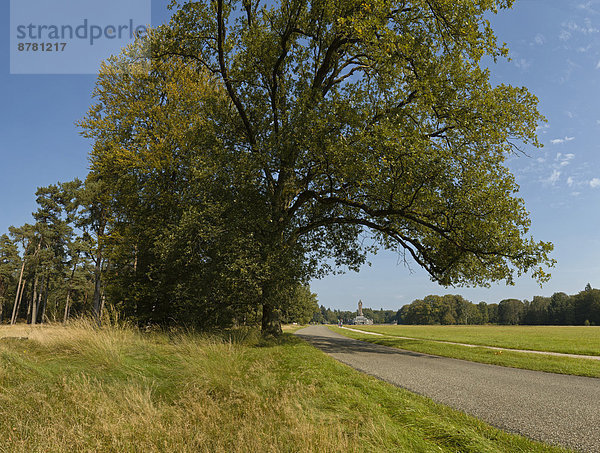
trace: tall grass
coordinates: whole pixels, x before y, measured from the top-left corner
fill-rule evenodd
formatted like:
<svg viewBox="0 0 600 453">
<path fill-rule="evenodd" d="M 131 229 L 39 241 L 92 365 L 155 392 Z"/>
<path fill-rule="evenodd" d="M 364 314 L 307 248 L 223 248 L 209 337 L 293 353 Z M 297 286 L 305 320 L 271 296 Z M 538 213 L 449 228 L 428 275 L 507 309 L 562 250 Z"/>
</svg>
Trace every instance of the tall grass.
<svg viewBox="0 0 600 453">
<path fill-rule="evenodd" d="M 286 334 L 282 340 L 263 341 L 255 330 L 237 330 L 215 335 L 202 335 L 184 331 L 142 333 L 117 321 L 98 330 L 92 322 L 80 320 L 69 326 L 0 327 L 0 452 L 69 452 L 88 451 L 118 452 L 299 452 L 406 451 L 554 451 L 548 447 L 504 433 L 467 416 L 361 374 L 338 363 L 296 338 Z"/>
</svg>

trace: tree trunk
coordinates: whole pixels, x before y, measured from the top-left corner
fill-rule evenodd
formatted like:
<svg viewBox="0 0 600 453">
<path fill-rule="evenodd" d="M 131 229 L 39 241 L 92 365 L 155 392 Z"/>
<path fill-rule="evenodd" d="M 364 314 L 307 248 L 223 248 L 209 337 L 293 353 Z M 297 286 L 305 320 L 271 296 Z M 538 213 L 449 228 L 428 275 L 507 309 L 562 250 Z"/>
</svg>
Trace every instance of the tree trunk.
<svg viewBox="0 0 600 453">
<path fill-rule="evenodd" d="M 68 317 L 69 313 L 69 306 L 70 302 L 71 288 L 69 287 L 67 292 L 67 296 L 66 298 L 64 314 L 63 323 L 66 324 L 67 322 Z"/>
<path fill-rule="evenodd" d="M 280 310 L 275 308 L 271 303 L 264 303 L 262 309 L 262 318 L 261 329 L 263 336 L 273 335 L 274 336 L 278 336 L 282 334 L 281 322 L 280 315 Z"/>
<path fill-rule="evenodd" d="M 40 324 L 44 323 L 45 314 L 47 305 L 48 297 L 49 287 L 50 277 L 46 278 L 46 282 L 43 299 L 40 312 L 40 316 L 39 320 Z M 40 292 L 40 299 L 42 299 L 42 295 Z"/>
<path fill-rule="evenodd" d="M 94 291 L 92 303 L 93 305 L 93 315 L 99 327 L 101 323 L 101 285 L 103 254 L 102 242 L 106 225 L 106 219 L 104 219 L 104 215 L 102 215 L 96 232 L 97 240 L 97 247 L 94 276 Z"/>
<path fill-rule="evenodd" d="M 21 302 L 23 297 L 24 289 L 26 285 L 26 280 L 22 280 L 20 287 L 17 288 L 17 294 L 15 302 L 15 306 L 13 307 L 13 311 L 11 319 L 11 325 L 17 324 L 16 323 L 16 319 L 17 321 L 19 310 L 20 312 Z"/>
<path fill-rule="evenodd" d="M 33 302 L 32 300 L 29 296 L 27 299 L 27 303 L 26 322 L 28 325 L 31 321 L 31 313 Z M 30 286 L 31 294 L 35 294 L 34 290 L 33 283 L 30 283 Z"/>
<path fill-rule="evenodd" d="M 69 281 L 65 306 L 64 316 L 63 323 L 66 324 L 68 317 L 69 313 L 70 295 L 71 297 L 72 286 L 75 272 L 76 270 L 77 265 L 76 261 L 73 267 L 72 272 Z"/>
<path fill-rule="evenodd" d="M 16 294 L 15 299 L 11 320 L 11 325 L 14 325 L 16 321 L 17 312 L 18 310 L 17 306 L 19 302 L 20 295 L 22 291 L 22 286 L 21 288 L 22 283 L 25 264 L 25 259 L 23 259 L 22 266 L 20 273 L 18 285 Z"/>
<path fill-rule="evenodd" d="M 101 276 L 102 256 L 99 251 L 96 261 L 94 276 L 94 284 L 93 307 L 93 315 L 96 322 L 99 326 L 101 323 Z"/>
<path fill-rule="evenodd" d="M 34 268 L 35 276 L 33 285 L 32 290 L 33 295 L 31 305 L 28 305 L 28 312 L 27 317 L 29 317 L 31 313 L 31 325 L 35 325 L 37 316 L 37 290 L 38 286 L 39 274 L 35 269 L 39 267 L 39 263 L 38 262 Z M 36 258 L 41 250 L 42 239 L 40 238 L 35 252 L 33 256 L 34 263 L 36 262 Z"/>
<path fill-rule="evenodd" d="M 41 323 L 41 317 L 42 311 L 40 308 L 42 303 L 43 293 L 42 289 L 39 290 L 38 297 L 36 307 L 37 312 L 36 315 L 36 323 L 39 324 Z"/>
<path fill-rule="evenodd" d="M 4 303 L 4 294 L 6 290 L 6 286 L 5 281 L 4 279 L 0 278 L 0 323 L 2 322 Z"/>
<path fill-rule="evenodd" d="M 38 278 L 38 274 L 36 273 L 33 286 L 33 294 L 31 308 L 31 325 L 35 325 L 36 324 L 37 316 L 37 300 L 38 296 L 37 292 Z"/>
<path fill-rule="evenodd" d="M 278 336 L 282 334 L 281 321 L 281 312 L 278 308 L 276 303 L 277 301 L 277 292 L 273 289 L 276 287 L 272 284 L 268 283 L 262 287 L 262 297 L 263 301 L 262 308 L 262 316 L 261 329 L 263 336 L 270 336 L 268 335 Z"/>
<path fill-rule="evenodd" d="M 102 314 L 104 309 L 105 303 L 106 298 L 105 295 L 104 291 L 102 291 L 101 300 L 100 310 L 99 312 L 100 318 Z"/>
</svg>

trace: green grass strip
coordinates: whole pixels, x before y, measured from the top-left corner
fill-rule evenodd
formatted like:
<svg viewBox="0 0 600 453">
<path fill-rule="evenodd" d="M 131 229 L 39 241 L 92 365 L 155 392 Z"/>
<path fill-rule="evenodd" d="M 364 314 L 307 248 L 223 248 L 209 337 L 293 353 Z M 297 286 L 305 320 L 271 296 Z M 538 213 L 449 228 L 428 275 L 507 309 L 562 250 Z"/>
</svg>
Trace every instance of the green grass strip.
<svg viewBox="0 0 600 453">
<path fill-rule="evenodd" d="M 374 326 L 356 326 L 362 330 L 394 336 L 402 336 L 421 339 L 445 341 L 506 348 L 586 355 L 600 356 L 600 326 L 538 326 L 464 325 L 394 325 L 378 325 Z"/>
<path fill-rule="evenodd" d="M 390 336 L 376 336 L 368 334 L 364 334 L 331 326 L 330 329 L 348 337 L 377 344 L 418 352 L 476 362 L 523 369 L 573 375 L 593 377 L 600 377 L 600 361 L 596 360 L 554 356 L 510 351 L 500 351 L 482 347 L 470 347 L 436 342 L 435 340 L 403 339 Z"/>
</svg>

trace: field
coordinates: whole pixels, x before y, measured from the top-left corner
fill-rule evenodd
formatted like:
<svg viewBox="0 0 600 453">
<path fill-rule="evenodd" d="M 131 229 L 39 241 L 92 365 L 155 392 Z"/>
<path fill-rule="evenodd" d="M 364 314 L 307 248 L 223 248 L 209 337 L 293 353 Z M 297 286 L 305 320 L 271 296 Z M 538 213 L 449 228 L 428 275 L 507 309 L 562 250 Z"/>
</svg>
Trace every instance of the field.
<svg viewBox="0 0 600 453">
<path fill-rule="evenodd" d="M 253 330 L 233 331 L 210 336 L 179 332 L 142 334 L 129 327 L 111 327 L 98 330 L 83 321 L 71 327 L 0 327 L 0 452 L 24 452 L 103 451 L 252 452 L 445 451 L 450 452 L 561 451 L 496 429 L 473 418 L 350 369 L 288 333 L 281 340 L 265 342 Z"/>
<path fill-rule="evenodd" d="M 397 326 L 355 326 L 359 329 L 396 336 L 403 336 L 424 339 L 440 340 L 471 344 L 501 347 L 515 349 L 521 349 L 600 356 L 600 327 L 572 326 L 409 326 L 399 325 Z"/>
<path fill-rule="evenodd" d="M 600 377 L 600 360 L 551 356 L 510 351 L 498 351 L 480 347 L 469 347 L 436 342 L 431 340 L 446 341 L 495 347 L 600 356 L 600 327 L 568 326 L 400 326 L 351 326 L 362 330 L 387 335 L 382 337 L 358 333 L 335 327 L 330 328 L 349 337 L 409 350 L 497 365 L 559 373 L 596 377 Z M 398 338 L 409 337 L 416 340 Z"/>
</svg>

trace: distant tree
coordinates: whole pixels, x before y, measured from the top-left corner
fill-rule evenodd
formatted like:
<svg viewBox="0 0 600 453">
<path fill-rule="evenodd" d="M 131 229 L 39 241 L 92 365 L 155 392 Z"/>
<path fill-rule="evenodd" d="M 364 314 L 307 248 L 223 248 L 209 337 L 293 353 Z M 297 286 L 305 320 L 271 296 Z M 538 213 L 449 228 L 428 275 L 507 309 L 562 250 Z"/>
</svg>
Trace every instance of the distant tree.
<svg viewBox="0 0 600 453">
<path fill-rule="evenodd" d="M 477 306 L 470 301 L 466 307 L 465 320 L 467 324 L 475 325 L 482 324 L 482 320 L 481 315 Z"/>
<path fill-rule="evenodd" d="M 282 322 L 291 323 L 295 322 L 301 324 L 306 324 L 310 322 L 316 313 L 320 312 L 316 294 L 311 292 L 309 285 L 299 285 L 291 290 L 290 296 L 291 300 L 286 304 L 282 314 Z"/>
<path fill-rule="evenodd" d="M 407 306 L 407 307 L 403 317 L 405 322 L 408 324 L 435 324 L 437 316 L 434 312 L 434 308 L 431 303 L 429 303 L 425 300 L 416 300 Z"/>
<path fill-rule="evenodd" d="M 490 320 L 489 313 L 489 308 L 486 302 L 483 301 L 478 303 L 477 308 L 479 312 L 479 317 L 481 325 L 482 324 L 486 324 L 491 321 Z"/>
<path fill-rule="evenodd" d="M 313 315 L 313 317 L 310 322 L 320 324 L 324 324 L 325 320 L 323 314 L 324 309 L 325 311 L 325 307 L 321 305 L 319 308 L 319 311 L 315 312 Z"/>
<path fill-rule="evenodd" d="M 567 325 L 571 325 L 575 324 L 575 308 L 573 295 L 572 297 L 563 292 L 557 292 L 552 295 L 549 307 L 550 324 Z"/>
<path fill-rule="evenodd" d="M 330 309 L 328 308 L 326 312 L 326 316 L 325 318 L 327 323 L 330 324 L 337 324 L 338 320 L 338 318 L 336 314 Z"/>
<path fill-rule="evenodd" d="M 600 290 L 585 287 L 587 288 L 575 296 L 574 297 L 574 311 L 576 324 L 583 325 L 587 321 L 593 325 L 600 325 Z"/>
<path fill-rule="evenodd" d="M 515 299 L 507 299 L 501 301 L 498 305 L 498 322 L 501 324 L 515 325 L 520 323 L 522 319 L 524 312 L 524 305 L 522 301 Z"/>
<path fill-rule="evenodd" d="M 470 302 L 465 299 L 459 295 L 448 295 L 444 296 L 444 300 L 447 300 L 454 308 L 456 324 L 472 324 L 477 323 L 478 317 L 478 313 L 475 306 Z"/>
<path fill-rule="evenodd" d="M 545 325 L 550 324 L 551 317 L 550 312 L 551 298 L 538 296 L 535 296 L 527 308 L 523 318 L 523 323 L 533 325 Z"/>
<path fill-rule="evenodd" d="M 404 306 L 397 310 L 396 315 L 395 313 L 394 321 L 398 324 L 405 324 L 404 315 L 405 306 L 406 307 L 408 307 L 408 305 L 404 305 Z"/>
<path fill-rule="evenodd" d="M 9 227 L 10 234 L 14 241 L 20 245 L 23 254 L 18 280 L 18 284 L 11 316 L 11 324 L 15 324 L 22 313 L 22 303 L 27 292 L 28 300 L 25 318 L 29 321 L 31 314 L 33 302 L 38 300 L 36 292 L 38 280 L 33 276 L 37 275 L 36 270 L 39 263 L 42 241 L 37 226 L 26 224 L 20 227 Z M 27 290 L 26 282 L 29 282 L 29 293 Z"/>
<path fill-rule="evenodd" d="M 500 323 L 498 311 L 498 304 L 493 303 L 488 305 L 489 322 L 493 324 L 497 324 Z"/>
<path fill-rule="evenodd" d="M 395 321 L 396 312 L 393 310 L 386 310 L 380 309 L 379 313 L 381 314 L 381 323 L 389 324 L 390 323 L 394 323 Z"/>
</svg>

